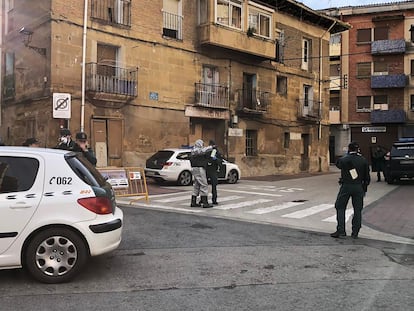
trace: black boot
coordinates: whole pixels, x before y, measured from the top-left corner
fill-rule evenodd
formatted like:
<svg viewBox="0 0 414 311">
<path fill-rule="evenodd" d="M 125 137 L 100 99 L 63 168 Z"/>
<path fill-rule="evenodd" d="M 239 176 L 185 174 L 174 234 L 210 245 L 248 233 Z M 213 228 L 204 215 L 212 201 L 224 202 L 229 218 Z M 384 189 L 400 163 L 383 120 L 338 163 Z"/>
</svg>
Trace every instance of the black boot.
<svg viewBox="0 0 414 311">
<path fill-rule="evenodd" d="M 214 206 L 212 204 L 211 206 L 208 202 L 207 196 L 201 196 L 201 201 L 203 209 L 204 208 L 210 208 Z"/>
<path fill-rule="evenodd" d="M 191 205 L 189 206 L 194 207 L 201 207 L 201 204 L 198 204 L 196 200 L 197 200 L 197 197 L 193 195 L 191 198 Z"/>
</svg>

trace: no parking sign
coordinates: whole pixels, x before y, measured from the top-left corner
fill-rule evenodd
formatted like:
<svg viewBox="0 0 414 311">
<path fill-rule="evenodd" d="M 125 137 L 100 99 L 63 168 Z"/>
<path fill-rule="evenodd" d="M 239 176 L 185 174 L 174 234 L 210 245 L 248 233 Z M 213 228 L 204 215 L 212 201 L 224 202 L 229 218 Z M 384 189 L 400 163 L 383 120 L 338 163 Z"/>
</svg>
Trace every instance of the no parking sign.
<svg viewBox="0 0 414 311">
<path fill-rule="evenodd" d="M 71 119 L 71 95 L 68 93 L 53 93 L 53 118 Z"/>
</svg>

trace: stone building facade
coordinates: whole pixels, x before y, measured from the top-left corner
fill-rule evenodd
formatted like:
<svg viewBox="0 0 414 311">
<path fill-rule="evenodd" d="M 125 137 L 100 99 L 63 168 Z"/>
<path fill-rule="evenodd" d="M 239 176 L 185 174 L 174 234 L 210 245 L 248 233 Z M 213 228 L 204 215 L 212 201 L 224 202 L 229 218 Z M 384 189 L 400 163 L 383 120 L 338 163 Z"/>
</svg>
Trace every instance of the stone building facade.
<svg viewBox="0 0 414 311">
<path fill-rule="evenodd" d="M 85 131 L 98 159 L 98 166 L 145 166 L 145 160 L 159 149 L 193 144 L 196 139 L 214 139 L 224 155 L 239 165 L 244 176 L 323 171 L 328 170 L 329 102 L 329 34 L 349 29 L 347 24 L 317 12 L 295 1 L 201 0 L 87 0 L 83 1 L 43 0 L 2 0 L 4 24 L 2 74 L 3 79 L 1 136 L 6 143 L 18 145 L 28 136 L 36 136 L 45 146 L 54 147 L 61 127 L 69 127 L 72 132 Z"/>
</svg>

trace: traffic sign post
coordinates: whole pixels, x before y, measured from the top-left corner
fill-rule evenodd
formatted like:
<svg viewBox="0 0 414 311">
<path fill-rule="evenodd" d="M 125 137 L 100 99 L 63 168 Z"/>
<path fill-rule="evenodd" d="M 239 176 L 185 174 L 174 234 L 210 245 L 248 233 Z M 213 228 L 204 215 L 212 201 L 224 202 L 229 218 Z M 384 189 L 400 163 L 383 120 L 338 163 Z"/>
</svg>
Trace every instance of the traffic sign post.
<svg viewBox="0 0 414 311">
<path fill-rule="evenodd" d="M 53 93 L 53 118 L 68 119 L 72 118 L 71 117 L 71 94 L 67 93 Z"/>
</svg>

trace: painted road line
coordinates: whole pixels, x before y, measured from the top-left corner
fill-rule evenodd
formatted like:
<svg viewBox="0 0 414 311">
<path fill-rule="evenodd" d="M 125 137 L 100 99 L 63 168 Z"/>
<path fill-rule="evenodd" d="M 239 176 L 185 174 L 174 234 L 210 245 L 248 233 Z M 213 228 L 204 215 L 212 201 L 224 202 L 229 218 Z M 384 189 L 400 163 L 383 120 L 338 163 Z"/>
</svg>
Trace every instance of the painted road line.
<svg viewBox="0 0 414 311">
<path fill-rule="evenodd" d="M 334 207 L 334 204 L 321 204 L 319 205 L 313 206 L 309 208 L 301 210 L 288 214 L 282 215 L 282 217 L 289 218 L 294 218 L 298 219 L 306 217 L 311 215 L 316 214 L 325 210 L 330 209 Z"/>
<path fill-rule="evenodd" d="M 278 194 L 274 194 L 259 192 L 254 192 L 238 190 L 222 189 L 219 190 L 222 191 L 238 193 L 241 193 L 249 195 L 256 195 L 267 196 L 278 197 L 283 196 Z"/>
<path fill-rule="evenodd" d="M 348 222 L 350 218 L 353 214 L 353 210 L 351 209 L 347 209 L 345 215 L 345 222 Z M 322 221 L 336 223 L 337 219 L 336 220 L 336 215 L 329 217 L 322 220 Z"/>
<path fill-rule="evenodd" d="M 132 206 L 136 208 L 143 207 L 158 209 L 168 210 L 181 211 L 193 213 L 200 213 L 204 211 L 205 210 L 189 208 L 188 209 L 176 207 L 159 205 L 153 204 L 133 204 L 129 206 Z"/>
<path fill-rule="evenodd" d="M 270 202 L 273 200 L 263 199 L 257 199 L 259 200 L 254 200 L 241 202 L 232 204 L 220 205 L 216 207 L 215 205 L 214 209 L 217 210 L 224 210 L 235 209 L 243 207 L 252 206 L 252 205 Z"/>
<path fill-rule="evenodd" d="M 218 200 L 219 204 L 222 204 L 220 203 L 230 201 L 234 200 L 237 200 L 242 198 L 244 197 L 238 196 L 230 196 L 226 197 L 220 197 Z M 188 202 L 184 203 L 180 204 L 184 206 L 188 205 Z M 209 198 L 210 199 L 211 199 L 210 195 Z"/>
<path fill-rule="evenodd" d="M 286 209 L 292 207 L 304 204 L 304 202 L 285 202 L 280 204 L 268 207 L 260 208 L 249 211 L 246 213 L 257 214 L 264 214 L 273 212 Z"/>
</svg>

